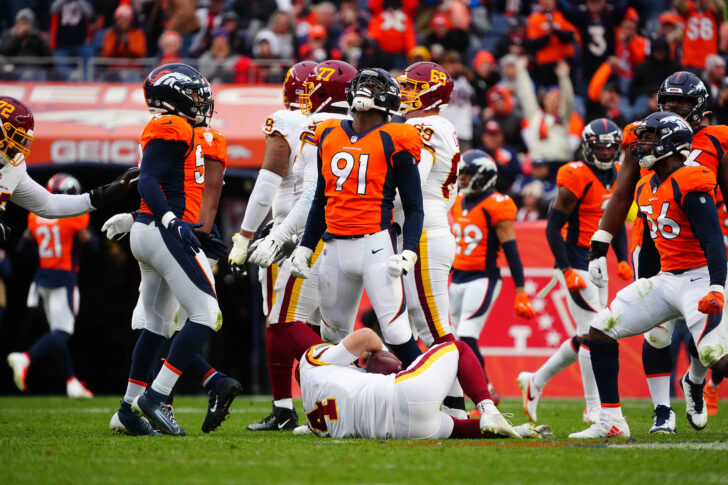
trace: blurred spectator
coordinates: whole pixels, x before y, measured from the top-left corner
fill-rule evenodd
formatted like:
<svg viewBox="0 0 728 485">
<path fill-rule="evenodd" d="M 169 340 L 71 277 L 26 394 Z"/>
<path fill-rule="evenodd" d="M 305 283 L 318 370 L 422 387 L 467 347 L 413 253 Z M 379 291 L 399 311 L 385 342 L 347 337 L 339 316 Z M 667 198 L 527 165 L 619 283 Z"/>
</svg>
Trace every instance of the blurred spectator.
<svg viewBox="0 0 728 485">
<path fill-rule="evenodd" d="M 463 64 L 459 53 L 452 51 L 446 54 L 442 62 L 442 67 L 450 73 L 454 82 L 454 86 L 452 95 L 447 107 L 441 110 L 441 116 L 449 120 L 454 126 L 458 135 L 461 153 L 473 147 L 473 108 L 471 100 L 473 95 L 473 89 L 470 83 L 472 75 Z"/>
<path fill-rule="evenodd" d="M 657 35 L 667 40 L 670 50 L 670 57 L 675 60 L 681 57 L 680 53 L 683 33 L 682 28 L 683 26 L 681 17 L 673 12 L 664 12 L 659 17 L 659 29 Z"/>
<path fill-rule="evenodd" d="M 270 30 L 264 29 L 258 32 L 254 41 L 253 48 L 253 53 L 258 65 L 259 71 L 259 75 L 263 80 L 263 82 L 271 83 L 276 82 L 283 82 L 285 73 L 280 63 L 275 61 L 280 58 L 280 47 L 278 43 L 278 39 Z M 267 62 L 259 62 L 261 61 L 269 61 Z"/>
<path fill-rule="evenodd" d="M 634 111 L 632 118 L 634 120 L 641 120 L 645 118 L 651 114 L 658 111 L 657 100 L 657 88 L 655 88 L 653 92 L 647 97 L 646 107 L 644 111 L 640 112 Z"/>
<path fill-rule="evenodd" d="M 525 59 L 521 59 L 516 67 L 517 91 L 524 117 L 525 124 L 522 135 L 528 149 L 531 159 L 542 159 L 548 162 L 561 162 L 570 161 L 579 139 L 578 134 L 575 143 L 570 135 L 570 124 L 574 107 L 574 93 L 568 65 L 565 61 L 558 63 L 554 69 L 558 80 L 558 87 L 550 87 L 543 96 L 541 104 L 538 103 L 532 80 L 527 72 Z"/>
<path fill-rule="evenodd" d="M 115 24 L 108 29 L 104 37 L 101 57 L 128 58 L 141 58 L 146 56 L 146 38 L 144 32 L 140 29 L 132 27 L 134 15 L 132 8 L 127 5 L 120 5 L 116 10 L 114 16 Z"/>
<path fill-rule="evenodd" d="M 23 8 L 16 14 L 14 26 L 4 34 L 0 43 L 0 55 L 7 57 L 46 57 L 52 54 L 40 31 L 34 28 L 35 16 L 32 10 L 28 8 Z"/>
<path fill-rule="evenodd" d="M 66 57 L 79 57 L 88 58 L 91 54 L 89 45 L 87 41 L 89 27 L 93 17 L 93 9 L 87 0 L 55 0 L 51 6 L 51 14 L 50 47 L 53 51 L 53 56 Z"/>
<path fill-rule="evenodd" d="M 497 86 L 490 89 L 487 95 L 488 104 L 483 113 L 483 119 L 486 123 L 491 120 L 497 122 L 505 136 L 505 144 L 510 146 L 520 153 L 524 153 L 527 150 L 521 134 L 523 119 L 520 111 L 514 105 L 514 97 L 509 91 L 500 86 Z"/>
<path fill-rule="evenodd" d="M 266 25 L 273 14 L 278 8 L 276 0 L 233 0 L 232 5 L 232 10 L 238 14 L 241 26 L 248 39 L 253 39 L 255 34 L 261 28 Z M 296 2 L 302 7 L 307 7 L 310 2 Z"/>
<path fill-rule="evenodd" d="M 292 18 L 288 13 L 281 11 L 276 11 L 271 17 L 268 25 L 270 30 L 276 36 L 279 47 L 279 57 L 288 59 L 294 58 L 296 54 L 297 39 L 294 33 Z"/>
<path fill-rule="evenodd" d="M 468 33 L 464 30 L 454 28 L 452 22 L 448 16 L 442 13 L 436 13 L 432 18 L 430 22 L 430 27 L 431 31 L 425 38 L 424 45 L 431 49 L 436 44 L 441 46 L 443 50 L 448 51 L 453 50 L 459 52 L 464 52 L 467 50 L 469 43 Z"/>
<path fill-rule="evenodd" d="M 521 166 L 518 157 L 514 148 L 504 144 L 504 134 L 500 125 L 495 120 L 490 120 L 485 125 L 480 138 L 480 148 L 492 157 L 498 166 L 498 176 L 496 184 L 496 190 L 501 193 L 508 193 L 512 185 L 516 179 L 521 173 Z"/>
<path fill-rule="evenodd" d="M 317 4 L 312 8 L 316 19 L 316 24 L 326 28 L 327 38 L 335 41 L 339 37 L 341 30 L 337 23 L 336 15 L 337 11 L 337 7 L 333 3 L 326 1 Z M 327 47 L 330 48 L 334 46 L 330 43 Z"/>
<path fill-rule="evenodd" d="M 615 28 L 621 21 L 625 13 L 625 8 L 621 5 L 608 5 L 606 0 L 586 0 L 585 5 L 576 6 L 564 0 L 558 0 L 558 6 L 565 18 L 579 30 L 581 42 L 582 64 L 582 79 L 588 81 L 601 64 L 610 56 L 614 55 L 616 51 Z"/>
<path fill-rule="evenodd" d="M 667 41 L 664 37 L 660 37 L 652 41 L 651 46 L 651 54 L 636 68 L 630 85 L 629 92 L 632 103 L 642 106 L 648 96 L 657 89 L 666 78 L 671 74 L 680 70 L 680 66 L 670 55 L 670 49 Z M 637 98 L 642 98 L 641 102 Z"/>
<path fill-rule="evenodd" d="M 211 36 L 211 45 L 210 50 L 204 53 L 199 59 L 199 71 L 211 82 L 233 82 L 234 72 L 238 60 L 238 56 L 232 53 L 228 37 L 227 32 L 221 29 L 216 29 Z"/>
<path fill-rule="evenodd" d="M 493 53 L 498 60 L 509 53 L 518 56 L 526 55 L 527 33 L 526 25 L 520 18 L 514 17 L 509 17 L 507 21 L 508 23 L 507 34 L 501 37 L 497 43 Z"/>
<path fill-rule="evenodd" d="M 196 10 L 195 14 L 199 22 L 200 28 L 191 41 L 190 52 L 192 56 L 196 57 L 211 48 L 213 34 L 221 25 L 226 4 L 226 0 L 210 0 L 209 5 Z M 252 12 L 256 3 L 260 3 L 253 0 L 247 10 Z M 255 32 L 251 32 L 249 39 L 253 37 Z M 255 31 L 261 26 L 257 24 Z M 241 18 L 245 18 L 244 14 Z"/>
<path fill-rule="evenodd" d="M 626 91 L 629 85 L 629 81 L 633 78 L 634 69 L 644 61 L 649 51 L 649 42 L 643 37 L 637 34 L 637 29 L 639 21 L 639 17 L 633 8 L 629 8 L 617 32 L 617 45 L 616 56 L 619 61 L 617 65 L 613 67 L 620 83 L 620 87 Z"/>
<path fill-rule="evenodd" d="M 692 72 L 699 76 L 704 68 L 706 56 L 718 53 L 718 42 L 719 26 L 722 21 L 724 8 L 721 0 L 698 0 L 694 2 L 690 0 L 675 0 L 675 6 L 678 12 L 682 17 L 685 26 L 682 47 L 682 59 L 681 63 L 684 69 Z"/>
<path fill-rule="evenodd" d="M 595 119 L 604 117 L 613 121 L 621 128 L 626 127 L 627 121 L 620 111 L 619 107 L 620 103 L 620 90 L 618 85 L 612 76 L 619 61 L 614 57 L 610 57 L 596 72 L 590 82 L 588 88 L 588 97 L 586 109 L 586 120 L 589 122 Z"/>
<path fill-rule="evenodd" d="M 419 0 L 403 0 L 400 2 L 401 8 L 408 16 L 412 18 L 416 16 L 417 10 L 421 5 L 421 3 L 427 3 Z M 380 13 L 387 8 L 388 0 L 367 0 L 367 8 L 375 15 Z"/>
<path fill-rule="evenodd" d="M 542 193 L 537 204 L 540 214 L 545 215 L 549 204 L 556 196 L 558 192 L 558 187 L 556 183 L 555 176 L 559 165 L 549 162 L 542 158 L 530 159 L 530 169 L 527 169 L 524 162 L 523 174 L 518 177 L 512 188 L 513 193 L 524 195 L 524 190 L 536 181 L 542 187 Z"/>
<path fill-rule="evenodd" d="M 430 52 L 426 47 L 419 45 L 412 48 L 407 54 L 407 64 L 410 65 L 414 63 L 423 61 L 430 62 L 432 59 Z"/>
<path fill-rule="evenodd" d="M 224 13 L 221 20 L 220 27 L 223 30 L 227 32 L 228 38 L 232 51 L 237 54 L 241 54 L 245 52 L 246 46 L 246 42 L 245 38 L 242 34 L 240 27 L 239 16 L 234 12 L 230 11 Z"/>
<path fill-rule="evenodd" d="M 183 41 L 180 53 L 183 57 L 187 57 L 193 40 L 197 32 L 200 28 L 200 22 L 195 13 L 196 0 L 167 0 L 167 6 L 166 13 L 168 17 L 166 25 L 167 30 L 175 31 L 181 34 Z"/>
<path fill-rule="evenodd" d="M 234 83 L 249 83 L 253 84 L 263 82 L 257 65 L 253 61 L 253 60 L 246 56 L 239 56 L 234 67 Z"/>
<path fill-rule="evenodd" d="M 541 206 L 540 201 L 544 193 L 543 183 L 538 180 L 534 180 L 524 185 L 521 191 L 522 202 L 516 216 L 516 221 L 534 221 L 542 218 L 540 207 Z"/>
<path fill-rule="evenodd" d="M 555 84 L 557 80 L 554 71 L 555 64 L 561 61 L 573 59 L 575 51 L 574 45 L 576 30 L 574 26 L 566 20 L 561 12 L 555 9 L 555 0 L 538 0 L 539 11 L 534 12 L 528 17 L 527 34 L 531 51 L 535 53 L 536 65 L 534 73 L 534 79 L 539 86 L 544 86 Z"/>
<path fill-rule="evenodd" d="M 161 65 L 178 62 L 180 61 L 180 53 L 182 46 L 182 37 L 177 31 L 167 30 L 159 37 L 159 43 L 160 59 L 158 65 Z"/>
<path fill-rule="evenodd" d="M 384 0 L 385 9 L 374 16 L 369 24 L 368 35 L 377 43 L 385 58 L 387 65 L 379 66 L 387 69 L 395 68 L 402 69 L 406 66 L 406 54 L 417 44 L 414 26 L 411 18 L 407 16 L 401 8 L 401 0 Z"/>
<path fill-rule="evenodd" d="M 343 33 L 339 40 L 339 49 L 342 54 L 342 60 L 350 64 L 355 67 L 359 67 L 359 62 L 363 54 L 362 48 L 363 40 L 357 32 L 353 31 Z"/>
<path fill-rule="evenodd" d="M 341 53 L 336 49 L 327 49 L 327 31 L 323 26 L 317 25 L 313 25 L 310 30 L 307 37 L 307 41 L 299 49 L 299 56 L 300 60 L 311 60 L 317 62 L 321 62 L 328 59 L 341 59 Z"/>
<path fill-rule="evenodd" d="M 473 103 L 483 109 L 487 104 L 487 93 L 490 88 L 494 86 L 500 81 L 500 77 L 495 59 L 491 53 L 486 50 L 482 50 L 477 52 L 472 63 L 474 75 L 473 80 L 471 81 L 474 91 Z"/>
<path fill-rule="evenodd" d="M 709 110 L 715 112 L 719 109 L 720 93 L 726 85 L 726 63 L 724 59 L 717 55 L 710 55 L 706 57 L 706 67 L 703 79 L 710 96 L 709 99 Z"/>
</svg>

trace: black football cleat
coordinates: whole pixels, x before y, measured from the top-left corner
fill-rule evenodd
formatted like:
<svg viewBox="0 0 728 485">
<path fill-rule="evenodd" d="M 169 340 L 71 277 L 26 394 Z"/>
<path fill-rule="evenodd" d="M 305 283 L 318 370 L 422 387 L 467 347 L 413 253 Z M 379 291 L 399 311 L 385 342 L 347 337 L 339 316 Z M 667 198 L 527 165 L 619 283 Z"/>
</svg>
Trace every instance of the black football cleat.
<svg viewBox="0 0 728 485">
<path fill-rule="evenodd" d="M 272 413 L 261 421 L 247 426 L 247 429 L 251 431 L 275 431 L 282 430 L 291 431 L 298 426 L 298 417 L 295 409 L 282 408 L 273 406 Z"/>
<path fill-rule="evenodd" d="M 149 420 L 151 424 L 164 433 L 176 436 L 184 436 L 186 431 L 177 423 L 172 410 L 172 406 L 162 401 L 152 399 L 145 393 L 137 397 L 132 404 L 132 410 L 142 414 Z"/>
<path fill-rule="evenodd" d="M 131 410 L 131 406 L 122 400 L 121 405 L 117 412 L 113 415 L 109 424 L 110 429 L 120 434 L 125 434 L 135 436 L 161 436 L 162 434 L 151 426 L 147 419 L 136 414 Z"/>
<path fill-rule="evenodd" d="M 209 403 L 207 413 L 202 425 L 202 432 L 208 433 L 218 428 L 228 415 L 230 406 L 235 398 L 242 390 L 242 385 L 236 379 L 227 376 L 219 378 L 213 385 L 209 393 Z"/>
</svg>

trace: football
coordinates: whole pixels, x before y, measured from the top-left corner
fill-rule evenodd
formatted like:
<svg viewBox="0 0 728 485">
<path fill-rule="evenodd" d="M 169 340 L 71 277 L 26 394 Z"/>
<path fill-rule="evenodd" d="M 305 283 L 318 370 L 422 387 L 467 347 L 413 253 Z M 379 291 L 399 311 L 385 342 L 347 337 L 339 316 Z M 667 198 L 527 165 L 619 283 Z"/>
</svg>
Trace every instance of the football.
<svg viewBox="0 0 728 485">
<path fill-rule="evenodd" d="M 385 350 L 373 351 L 366 363 L 366 369 L 368 373 L 389 374 L 396 373 L 402 370 L 403 368 L 402 362 L 393 354 Z"/>
</svg>

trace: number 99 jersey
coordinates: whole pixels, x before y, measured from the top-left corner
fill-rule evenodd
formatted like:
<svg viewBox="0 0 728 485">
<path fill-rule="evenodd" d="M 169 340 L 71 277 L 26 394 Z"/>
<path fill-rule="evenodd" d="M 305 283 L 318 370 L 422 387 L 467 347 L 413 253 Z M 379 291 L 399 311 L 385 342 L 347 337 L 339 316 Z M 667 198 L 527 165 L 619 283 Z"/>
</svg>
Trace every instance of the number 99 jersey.
<svg viewBox="0 0 728 485">
<path fill-rule="evenodd" d="M 495 229 L 496 224 L 502 221 L 509 220 L 514 221 L 517 213 L 517 207 L 510 197 L 491 190 L 487 190 L 481 194 L 467 199 L 459 195 L 452 210 L 453 222 L 451 228 L 456 240 L 457 246 L 453 269 L 463 271 L 471 271 L 484 272 L 486 277 L 500 277 L 500 272 L 497 266 L 497 261 L 500 245 Z"/>
<path fill-rule="evenodd" d="M 703 192 L 713 195 L 716 185 L 716 179 L 712 172 L 701 166 L 683 166 L 670 174 L 667 179 L 658 185 L 656 174 L 645 176 L 638 182 L 636 190 L 636 201 L 640 211 L 646 221 L 645 230 L 648 230 L 660 255 L 661 268 L 662 272 L 689 269 L 706 265 L 707 261 L 700 243 L 692 232 L 691 224 L 681 207 L 684 196 L 691 192 Z"/>
</svg>

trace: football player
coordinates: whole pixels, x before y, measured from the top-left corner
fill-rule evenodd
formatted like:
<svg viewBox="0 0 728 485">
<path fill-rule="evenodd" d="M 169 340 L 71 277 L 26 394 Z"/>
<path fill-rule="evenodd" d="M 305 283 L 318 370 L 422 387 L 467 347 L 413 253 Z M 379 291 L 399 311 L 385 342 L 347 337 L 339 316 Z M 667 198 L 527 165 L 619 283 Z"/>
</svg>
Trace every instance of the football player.
<svg viewBox="0 0 728 485">
<path fill-rule="evenodd" d="M 408 322 L 402 276 L 412 271 L 417 260 L 416 252 L 422 232 L 423 211 L 421 185 L 417 168 L 422 144 L 418 131 L 410 125 L 390 122 L 390 117 L 398 111 L 401 102 L 399 86 L 389 73 L 378 68 L 360 70 L 352 81 L 347 98 L 354 120 L 326 120 L 317 125 L 313 142 L 318 145 L 318 182 L 301 243 L 293 253 L 291 274 L 305 278 L 309 276 L 314 252 L 320 240 L 324 241 L 319 270 L 320 309 L 323 325 L 336 342 L 352 331 L 364 287 L 379 321 L 386 343 L 406 366 L 421 353 L 414 339 Z M 399 190 L 405 215 L 402 250 L 398 253 L 393 218 L 394 190 Z"/>
<path fill-rule="evenodd" d="M 606 438 L 630 435 L 630 430 L 622 414 L 618 392 L 619 346 L 617 341 L 621 338 L 646 332 L 659 324 L 678 317 L 683 317 L 695 341 L 702 365 L 723 370 L 728 367 L 728 328 L 722 321 L 726 272 L 726 255 L 714 199 L 716 184 L 715 174 L 700 164 L 684 163 L 691 153 L 692 130 L 686 121 L 677 114 L 665 111 L 651 114 L 634 130 L 639 139 L 630 145 L 632 159 L 638 161 L 641 167 L 654 170 L 654 174 L 643 177 L 637 184 L 636 199 L 645 227 L 639 265 L 641 269 L 648 265 L 659 266 L 650 278 L 641 278 L 620 291 L 608 307 L 600 312 L 592 322 L 589 335 L 593 368 L 601 401 L 599 421 L 586 430 L 571 434 L 571 438 Z"/>
<path fill-rule="evenodd" d="M 483 369 L 467 344 L 461 341 L 451 341 L 436 345 L 401 372 L 386 375 L 369 373 L 353 365 L 361 355 L 383 349 L 383 343 L 373 330 L 364 328 L 346 336 L 338 345 L 322 344 L 313 346 L 300 357 L 300 379 L 304 409 L 309 429 L 320 437 L 351 438 L 439 439 L 448 438 L 541 437 L 553 435 L 547 426 L 524 425 L 512 427 L 498 411 L 489 394 Z M 481 412 L 480 419 L 456 419 L 440 411 L 440 403 L 456 380 L 460 382 L 466 393 L 473 398 Z"/>
<path fill-rule="evenodd" d="M 658 109 L 662 111 L 672 111 L 682 116 L 690 124 L 694 134 L 689 161 L 698 163 L 710 170 L 717 178 L 719 186 L 723 189 L 727 188 L 728 169 L 723 168 L 728 161 L 728 129 L 724 126 L 703 126 L 708 103 L 708 92 L 700 79 L 690 72 L 681 71 L 670 75 L 663 83 L 658 92 Z M 652 433 L 675 433 L 675 412 L 670 408 L 669 379 L 672 368 L 672 358 L 669 350 L 674 322 L 666 322 L 646 333 L 643 345 L 643 364 L 654 406 Z M 593 236 L 589 256 L 589 276 L 597 286 L 605 286 L 607 279 L 605 252 L 612 235 L 622 223 L 631 205 L 635 186 L 640 175 L 640 168 L 637 162 L 631 159 L 631 153 L 627 149 L 613 195 L 597 230 Z M 680 383 L 686 402 L 687 421 L 696 429 L 703 429 L 707 422 L 707 413 L 703 398 L 703 389 L 707 369 L 700 363 L 695 346 L 691 343 L 691 367 Z M 638 278 L 654 276 L 647 271 L 649 267 L 643 268 L 639 264 L 635 267 Z M 636 223 L 635 232 L 642 227 L 642 223 Z M 633 254 L 633 260 L 638 262 L 642 258 Z M 626 133 L 634 128 L 634 123 L 627 127 Z M 633 232 L 633 239 L 640 235 Z M 719 193 L 718 202 L 723 198 Z"/>
<path fill-rule="evenodd" d="M 68 342 L 74 332 L 74 326 L 79 304 L 79 295 L 77 282 L 79 245 L 97 246 L 97 238 L 88 230 L 89 214 L 84 214 L 70 218 L 56 219 L 46 219 L 30 213 L 28 217 L 28 226 L 19 242 L 17 252 L 36 251 L 39 259 L 39 267 L 29 291 L 28 307 L 37 306 L 38 298 L 42 298 L 43 308 L 50 330 L 41 337 L 25 352 L 9 354 L 8 360 L 15 362 L 14 368 L 22 369 L 16 374 L 15 384 L 22 391 L 26 390 L 25 375 L 30 364 L 43 356 L 54 354 L 66 381 L 66 391 L 69 398 L 89 398 L 94 395 L 75 377 Z M 81 185 L 77 179 L 65 173 L 57 173 L 48 180 L 47 187 L 48 191 L 55 194 L 81 194 Z"/>
<path fill-rule="evenodd" d="M 532 318 L 534 314 L 530 301 L 524 290 L 524 272 L 517 246 L 513 224 L 517 211 L 516 205 L 510 197 L 496 192 L 493 188 L 497 178 L 497 166 L 490 156 L 480 150 L 469 150 L 463 154 L 459 170 L 459 194 L 452 209 L 452 230 L 457 244 L 449 293 L 450 301 L 450 315 L 457 337 L 468 344 L 484 368 L 485 364 L 477 343 L 490 311 L 492 304 L 498 296 L 502 284 L 497 260 L 501 247 L 505 254 L 516 288 L 514 311 L 517 316 L 524 318 Z"/>
<path fill-rule="evenodd" d="M 318 169 L 316 161 L 317 146 L 314 142 L 314 131 L 320 122 L 331 119 L 349 119 L 346 97 L 350 82 L 356 74 L 356 69 L 344 61 L 328 60 L 318 64 L 304 81 L 297 104 L 307 117 L 305 126 L 301 128 L 301 140 L 294 150 L 290 172 L 296 182 L 289 186 L 279 188 L 280 197 L 290 201 L 287 208 L 279 208 L 275 222 L 268 235 L 260 241 L 249 257 L 249 261 L 263 268 L 269 268 L 280 255 L 285 242 L 301 236 L 316 188 Z M 291 274 L 291 263 L 286 259 L 279 264 L 274 286 L 273 303 L 267 319 L 267 330 L 266 355 L 274 402 L 271 414 L 259 422 L 250 424 L 247 429 L 254 431 L 265 430 L 293 430 L 298 424 L 298 417 L 292 402 L 291 379 L 294 360 L 300 356 L 302 350 L 321 341 L 320 336 L 306 324 L 318 329 L 320 324 L 318 281 L 318 261 L 323 245 L 320 241 L 313 255 L 310 275 L 306 280 L 298 279 Z"/>
<path fill-rule="evenodd" d="M 535 372 L 521 372 L 517 379 L 523 395 L 524 409 L 529 419 L 536 421 L 539 398 L 547 382 L 559 372 L 578 360 L 581 372 L 586 404 L 583 416 L 585 422 L 597 422 L 599 410 L 599 397 L 591 365 L 588 342 L 589 323 L 607 302 L 607 287 L 599 288 L 588 280 L 588 265 L 587 254 L 590 238 L 596 229 L 613 190 L 619 167 L 618 161 L 621 154 L 621 131 L 616 124 L 605 118 L 599 118 L 588 123 L 582 133 L 582 160 L 566 164 L 558 170 L 557 181 L 559 191 L 549 212 L 546 233 L 550 248 L 555 257 L 557 270 L 556 274 L 561 284 L 569 292 L 567 301 L 570 314 L 577 326 L 577 333 L 572 338 L 565 340 L 557 351 Z M 612 245 L 619 262 L 618 273 L 622 279 L 632 280 L 632 271 L 628 262 L 626 232 L 623 226 L 613 240 Z"/>
</svg>

